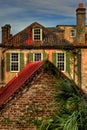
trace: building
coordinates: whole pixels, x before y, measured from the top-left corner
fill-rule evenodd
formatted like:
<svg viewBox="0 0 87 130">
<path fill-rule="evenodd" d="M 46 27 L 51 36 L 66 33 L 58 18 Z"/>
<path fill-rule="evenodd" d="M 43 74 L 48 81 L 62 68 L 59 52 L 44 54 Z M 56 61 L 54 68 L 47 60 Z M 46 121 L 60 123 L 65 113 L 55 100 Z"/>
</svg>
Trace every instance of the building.
<svg viewBox="0 0 87 130">
<path fill-rule="evenodd" d="M 0 90 L 0 129 L 3 130 L 36 130 L 36 122 L 38 123 L 39 120 L 41 120 L 46 117 L 50 116 L 56 112 L 56 109 L 58 112 L 58 107 L 56 107 L 56 103 L 54 97 L 55 92 L 58 87 L 56 89 L 56 85 L 60 85 L 60 82 L 64 82 L 70 85 L 70 84 L 73 85 L 71 80 L 53 65 L 53 63 L 48 61 L 38 61 L 36 62 L 32 62 L 27 64 L 18 74 L 18 76 L 15 76 L 10 82 L 6 84 L 6 86 L 1 89 Z M 80 89 L 76 86 L 77 89 L 80 90 L 81 94 L 83 93 L 84 94 L 81 89 Z"/>
<path fill-rule="evenodd" d="M 0 85 L 5 87 L 0 88 L 0 129 L 7 130 L 19 130 L 23 129 L 30 130 L 37 130 L 33 122 L 33 126 L 31 121 L 36 121 L 37 116 L 39 120 L 44 116 L 48 116 L 52 114 L 56 111 L 56 108 L 54 100 L 55 85 L 59 83 L 61 80 L 71 84 L 71 79 L 75 81 L 76 83 L 81 89 L 77 88 L 84 94 L 82 90 L 87 91 L 87 81 L 86 79 L 87 71 L 87 26 L 85 25 L 86 15 L 86 10 L 81 2 L 76 11 L 76 21 L 77 21 L 76 25 L 58 25 L 55 27 L 49 28 L 45 27 L 39 23 L 36 22 L 31 24 L 22 31 L 13 36 L 11 33 L 11 25 L 6 25 L 2 27 L 2 42 L 0 45 Z"/>
<path fill-rule="evenodd" d="M 78 86 L 86 90 L 87 84 L 86 76 L 87 74 L 87 68 L 86 63 L 87 65 L 87 59 L 86 55 L 87 51 L 87 27 L 85 23 L 86 21 L 86 10 L 83 4 L 81 2 L 76 10 L 76 25 L 58 25 L 55 27 L 50 28 L 46 27 L 45 27 L 39 23 L 35 22 L 30 25 L 20 32 L 14 35 L 11 34 L 11 25 L 6 25 L 2 27 L 2 42 L 0 45 L 0 80 L 1 86 L 8 83 L 15 75 L 17 76 L 19 71 L 21 71 L 29 62 L 33 61 L 44 60 L 48 59 L 50 61 L 57 67 L 65 74 L 69 77 L 69 78 L 74 80 Z"/>
</svg>

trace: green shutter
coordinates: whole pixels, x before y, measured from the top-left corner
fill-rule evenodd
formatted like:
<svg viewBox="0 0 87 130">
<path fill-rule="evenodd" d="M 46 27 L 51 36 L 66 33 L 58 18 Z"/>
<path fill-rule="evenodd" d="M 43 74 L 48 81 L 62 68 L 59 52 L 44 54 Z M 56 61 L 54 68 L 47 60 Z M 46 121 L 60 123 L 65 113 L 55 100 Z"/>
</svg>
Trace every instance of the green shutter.
<svg viewBox="0 0 87 130">
<path fill-rule="evenodd" d="M 7 72 L 10 71 L 10 53 L 6 53 L 6 70 Z"/>
<path fill-rule="evenodd" d="M 33 60 L 33 53 L 29 53 L 28 60 L 29 58 L 29 62 L 32 62 Z"/>
<path fill-rule="evenodd" d="M 70 75 L 70 52 L 68 51 L 66 51 L 66 73 L 67 71 Z"/>
<path fill-rule="evenodd" d="M 46 54 L 44 51 L 43 56 L 43 60 L 46 60 L 47 59 Z"/>
<path fill-rule="evenodd" d="M 21 71 L 24 66 L 24 53 L 20 53 L 20 69 Z"/>
<path fill-rule="evenodd" d="M 56 53 L 52 53 L 52 61 L 55 66 L 56 66 Z"/>
</svg>

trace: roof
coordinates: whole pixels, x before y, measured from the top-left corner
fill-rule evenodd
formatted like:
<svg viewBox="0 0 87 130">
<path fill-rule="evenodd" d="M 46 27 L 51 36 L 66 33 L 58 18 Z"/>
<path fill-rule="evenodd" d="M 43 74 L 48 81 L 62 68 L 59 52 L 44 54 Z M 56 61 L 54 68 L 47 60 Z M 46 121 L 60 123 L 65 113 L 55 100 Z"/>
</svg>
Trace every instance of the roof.
<svg viewBox="0 0 87 130">
<path fill-rule="evenodd" d="M 18 76 L 15 76 L 11 81 L 7 83 L 5 87 L 3 87 L 0 91 L 0 107 L 2 105 L 15 93 L 27 80 L 28 79 L 44 64 L 44 61 L 38 61 L 36 62 L 31 62 L 25 66 L 23 70 L 18 73 Z"/>
<path fill-rule="evenodd" d="M 43 50 L 45 46 L 46 49 L 48 45 L 48 47 L 49 47 L 53 46 L 52 47 L 54 46 L 55 48 L 57 45 L 58 49 L 60 45 L 65 46 L 67 45 L 71 47 L 71 43 L 65 39 L 64 38 L 64 34 L 63 36 L 64 30 L 60 29 L 59 29 L 56 27 L 45 27 L 42 25 L 36 22 L 32 23 L 32 24 L 28 26 L 24 29 L 18 33 L 13 36 L 12 36 L 5 41 L 2 41 L 2 45 L 1 43 L 0 47 L 4 48 L 8 48 L 13 49 L 11 48 L 17 49 L 15 48 L 21 49 L 19 48 L 23 49 L 32 48 L 34 49 L 38 47 L 40 50 L 40 46 Z M 35 42 L 33 39 L 32 33 L 33 35 L 32 31 L 34 27 L 35 28 L 36 27 L 37 29 L 37 27 L 42 28 L 43 31 L 42 36 L 43 34 L 42 38 L 43 37 L 42 41 L 38 42 L 38 45 L 36 40 Z"/>
<path fill-rule="evenodd" d="M 58 76 L 58 78 L 61 77 L 63 79 L 67 79 L 65 80 L 71 81 L 66 75 L 57 68 L 56 67 L 54 64 L 47 60 L 45 61 L 41 61 L 31 62 L 26 65 L 22 70 L 22 71 L 19 72 L 17 76 L 16 76 L 10 81 L 6 84 L 6 86 L 0 89 L 0 107 L 2 110 L 2 106 L 7 102 L 5 101 L 8 101 L 10 97 L 14 95 L 14 93 L 18 91 L 26 82 L 28 80 L 32 78 L 32 76 L 34 76 L 42 66 L 45 71 L 46 69 L 46 73 L 48 70 L 52 71 L 52 72 L 54 76 Z M 76 85 L 78 89 L 79 89 L 77 85 Z M 81 91 L 82 93 L 82 90 Z"/>
<path fill-rule="evenodd" d="M 76 25 L 58 25 L 55 27 L 45 27 L 42 25 L 36 22 L 35 22 L 31 24 L 25 28 L 23 30 L 12 36 L 11 34 L 11 37 L 6 41 L 1 43 L 0 46 L 1 48 L 16 49 L 70 49 L 70 50 L 78 48 L 87 48 L 87 44 L 85 43 L 81 43 L 83 44 L 79 43 L 80 44 L 75 43 L 75 41 L 72 42 L 74 43 L 72 43 L 66 39 L 64 37 L 64 29 L 61 29 L 60 26 L 64 26 L 65 27 L 69 26 L 72 27 L 76 27 Z M 37 44 L 37 41 L 33 41 L 32 36 L 33 38 L 32 34 L 32 30 L 34 27 L 38 27 L 42 28 L 43 32 L 42 34 L 43 40 Z M 11 26 L 9 25 L 4 25 L 7 26 Z"/>
</svg>

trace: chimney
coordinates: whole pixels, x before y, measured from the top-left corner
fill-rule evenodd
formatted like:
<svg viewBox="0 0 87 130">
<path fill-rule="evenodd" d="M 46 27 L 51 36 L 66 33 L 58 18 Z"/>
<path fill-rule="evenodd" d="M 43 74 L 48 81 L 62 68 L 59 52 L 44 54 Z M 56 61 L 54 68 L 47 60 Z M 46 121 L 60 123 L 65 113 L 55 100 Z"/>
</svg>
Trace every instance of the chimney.
<svg viewBox="0 0 87 130">
<path fill-rule="evenodd" d="M 86 9 L 84 8 L 84 4 L 83 3 L 79 3 L 79 5 L 77 9 L 76 10 L 76 26 L 77 24 L 76 31 L 76 41 L 77 43 L 81 43 L 82 44 L 83 43 L 84 45 L 85 41 L 85 28 L 86 14 Z"/>
<path fill-rule="evenodd" d="M 2 43 L 6 42 L 10 37 L 12 35 L 10 34 L 11 26 L 8 24 L 6 24 L 6 25 L 2 27 Z"/>
</svg>

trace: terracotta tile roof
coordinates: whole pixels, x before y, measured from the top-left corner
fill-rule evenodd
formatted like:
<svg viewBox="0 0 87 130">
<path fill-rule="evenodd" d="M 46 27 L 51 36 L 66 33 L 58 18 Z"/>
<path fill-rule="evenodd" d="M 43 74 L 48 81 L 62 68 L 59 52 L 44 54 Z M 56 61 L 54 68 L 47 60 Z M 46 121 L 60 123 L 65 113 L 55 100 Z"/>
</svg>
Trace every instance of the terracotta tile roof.
<svg viewBox="0 0 87 130">
<path fill-rule="evenodd" d="M 4 104 L 6 100 L 7 101 L 21 86 L 25 83 L 25 81 L 31 77 L 44 63 L 44 61 L 39 61 L 35 62 L 31 62 L 24 67 L 23 70 L 18 73 L 18 76 L 15 76 L 11 81 L 7 83 L 5 87 L 3 87 L 0 91 L 0 106 Z"/>
</svg>

